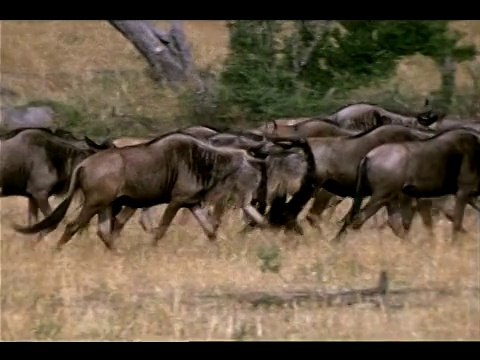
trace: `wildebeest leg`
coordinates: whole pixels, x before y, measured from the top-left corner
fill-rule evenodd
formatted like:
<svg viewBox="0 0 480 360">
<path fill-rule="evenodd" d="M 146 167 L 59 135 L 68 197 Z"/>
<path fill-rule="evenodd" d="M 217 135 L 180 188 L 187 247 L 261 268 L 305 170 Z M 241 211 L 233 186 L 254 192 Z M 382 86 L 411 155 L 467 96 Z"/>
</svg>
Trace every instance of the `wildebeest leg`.
<svg viewBox="0 0 480 360">
<path fill-rule="evenodd" d="M 336 198 L 335 195 L 321 188 L 316 188 L 314 194 L 314 200 L 312 205 L 306 217 L 306 219 L 311 226 L 316 228 L 322 230 L 319 224 L 322 214 L 329 204 L 332 199 Z M 335 208 L 333 205 L 333 209 Z"/>
<path fill-rule="evenodd" d="M 397 201 L 391 201 L 386 205 L 388 218 L 387 222 L 389 226 L 395 235 L 403 240 L 406 234 L 402 221 L 402 217 L 400 205 Z"/>
<path fill-rule="evenodd" d="M 465 209 L 466 206 L 470 197 L 469 194 L 462 191 L 458 191 L 455 197 L 455 204 L 454 217 L 452 225 L 452 242 L 456 242 L 458 235 L 462 228 Z"/>
<path fill-rule="evenodd" d="M 337 206 L 345 200 L 346 199 L 338 196 L 334 196 L 327 206 L 326 210 L 328 210 L 327 214 L 326 215 L 327 220 L 329 220 L 332 218 Z"/>
<path fill-rule="evenodd" d="M 114 217 L 115 221 L 113 222 L 112 231 L 111 235 L 110 240 L 111 243 L 115 243 L 116 240 L 119 236 L 125 225 L 128 221 L 135 213 L 137 209 L 126 206 L 124 207 L 123 207 L 121 211 Z"/>
<path fill-rule="evenodd" d="M 446 203 L 442 203 L 440 206 L 440 211 L 449 221 L 453 223 L 454 219 L 454 210 L 447 208 L 447 207 Z M 466 229 L 462 226 L 461 230 L 459 231 L 462 233 L 467 233 Z M 470 204 L 470 200 L 468 203 Z"/>
<path fill-rule="evenodd" d="M 383 194 L 381 195 L 371 195 L 369 202 L 365 206 L 358 214 L 356 214 L 352 220 L 351 225 L 352 229 L 359 230 L 364 223 L 380 209 L 391 201 L 392 197 L 391 195 Z"/>
<path fill-rule="evenodd" d="M 28 200 L 28 215 L 27 222 L 28 226 L 32 226 L 34 224 L 38 222 L 38 207 L 36 201 L 32 198 L 29 197 Z"/>
<path fill-rule="evenodd" d="M 431 199 L 417 199 L 417 204 L 416 208 L 422 220 L 422 222 L 427 229 L 429 236 L 433 236 L 433 221 L 432 216 L 433 208 L 433 204 Z"/>
<path fill-rule="evenodd" d="M 48 198 L 48 193 L 44 191 L 36 193 L 35 194 L 31 200 L 35 203 L 35 207 L 39 208 L 42 213 L 45 216 L 43 217 L 47 217 L 51 214 L 52 210 L 49 203 Z M 37 236 L 37 243 L 41 241 L 45 236 L 53 230 L 47 230 L 40 232 Z M 29 198 L 29 208 L 31 203 Z M 38 218 L 38 210 L 37 212 L 37 220 Z"/>
<path fill-rule="evenodd" d="M 151 211 L 153 211 L 153 208 L 142 208 L 141 210 L 139 222 L 143 230 L 148 233 L 151 233 L 153 228 L 153 222 L 151 216 Z"/>
<path fill-rule="evenodd" d="M 33 198 L 29 197 L 28 200 L 28 211 L 27 222 L 28 226 L 32 226 L 32 225 L 37 223 L 38 221 L 38 211 L 39 209 L 36 200 Z M 39 243 L 44 238 L 45 234 L 41 232 L 36 235 L 36 241 L 33 243 L 35 244 Z"/>
<path fill-rule="evenodd" d="M 227 206 L 226 202 L 222 200 L 215 202 L 212 213 L 213 229 L 215 233 L 217 232 L 222 220 L 222 218 Z M 196 220 L 200 222 L 198 219 Z"/>
<path fill-rule="evenodd" d="M 258 225 L 263 227 L 267 225 L 267 222 L 264 217 L 260 214 L 256 208 L 251 205 L 249 200 L 249 202 L 244 204 L 242 208 L 243 211 L 246 217 L 252 220 Z"/>
<path fill-rule="evenodd" d="M 278 226 L 282 224 L 283 218 L 283 211 L 286 204 L 287 194 L 282 194 L 284 195 L 276 196 L 272 199 L 270 209 L 268 213 L 267 214 L 267 218 L 271 226 Z"/>
<path fill-rule="evenodd" d="M 182 206 L 182 204 L 174 202 L 170 202 L 165 209 L 160 222 L 159 226 L 155 229 L 154 234 L 152 245 L 155 246 L 157 245 L 159 240 L 163 238 L 171 223 L 174 218 L 179 210 Z"/>
<path fill-rule="evenodd" d="M 66 225 L 64 232 L 61 237 L 58 241 L 56 246 L 56 250 L 60 251 L 67 242 L 81 229 L 87 226 L 92 218 L 94 216 L 101 211 L 104 207 L 98 205 L 94 206 L 84 203 L 82 209 L 76 219 Z"/>
<path fill-rule="evenodd" d="M 417 210 L 417 208 L 414 204 L 414 198 L 401 194 L 398 198 L 397 202 L 400 210 L 402 220 L 402 224 L 405 231 L 407 233 L 410 231 L 413 220 Z"/>
<path fill-rule="evenodd" d="M 98 212 L 98 218 L 97 235 L 102 241 L 108 250 L 116 251 L 112 239 L 111 234 L 112 208 L 109 206 L 104 209 Z"/>
<path fill-rule="evenodd" d="M 359 195 L 354 199 L 352 203 L 350 208 L 346 215 L 343 218 L 343 224 L 342 222 L 341 227 L 338 231 L 335 236 L 331 241 L 334 242 L 339 242 L 343 239 L 346 234 L 348 226 L 351 224 L 352 220 L 353 217 L 356 212 L 359 211 L 361 206 L 363 202 L 364 197 Z"/>
<path fill-rule="evenodd" d="M 199 205 L 195 205 L 189 209 L 193 215 L 199 223 L 210 241 L 216 241 L 216 232 L 215 225 L 211 223 L 209 217 L 209 213 L 208 208 L 202 207 Z"/>
</svg>

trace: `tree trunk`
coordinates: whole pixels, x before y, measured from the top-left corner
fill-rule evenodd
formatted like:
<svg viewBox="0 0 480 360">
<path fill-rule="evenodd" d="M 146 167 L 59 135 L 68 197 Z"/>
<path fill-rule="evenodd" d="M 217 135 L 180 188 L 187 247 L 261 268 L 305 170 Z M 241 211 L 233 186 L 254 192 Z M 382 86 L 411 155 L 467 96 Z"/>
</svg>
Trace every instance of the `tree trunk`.
<svg viewBox="0 0 480 360">
<path fill-rule="evenodd" d="M 131 42 L 140 53 L 147 61 L 152 71 L 152 75 L 155 80 L 160 80 L 165 79 L 171 83 L 178 83 L 183 82 L 192 76 L 198 80 L 194 72 L 192 56 L 183 31 L 181 21 L 177 20 L 171 21 L 171 28 L 169 32 L 165 32 L 158 28 L 151 22 L 147 20 L 109 20 L 110 24 L 122 34 L 125 38 Z"/>
<path fill-rule="evenodd" d="M 439 97 L 440 102 L 442 109 L 440 110 L 447 112 L 449 111 L 452 104 L 454 94 L 455 90 L 455 82 L 456 64 L 454 60 L 451 56 L 445 56 L 440 64 L 440 68 L 442 81 L 441 86 Z"/>
</svg>

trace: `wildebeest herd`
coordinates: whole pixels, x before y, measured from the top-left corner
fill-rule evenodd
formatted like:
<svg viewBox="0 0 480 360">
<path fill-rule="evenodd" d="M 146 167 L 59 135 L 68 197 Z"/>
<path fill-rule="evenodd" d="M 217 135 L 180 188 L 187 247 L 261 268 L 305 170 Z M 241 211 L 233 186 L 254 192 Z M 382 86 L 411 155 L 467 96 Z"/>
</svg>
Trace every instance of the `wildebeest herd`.
<svg viewBox="0 0 480 360">
<path fill-rule="evenodd" d="M 65 216 L 76 193 L 81 195 L 81 209 L 77 217 L 67 224 L 57 246 L 59 250 L 96 215 L 98 219 L 97 234 L 108 249 L 115 250 L 115 243 L 127 221 L 141 208 L 140 222 L 144 230 L 153 233 L 153 245 L 158 243 L 181 208 L 192 214 L 210 240 L 215 240 L 224 213 L 231 207 L 242 208 L 245 224 L 242 233 L 254 228 L 273 227 L 304 234 L 299 215 L 309 201 L 314 200 L 306 216 L 307 223 L 320 229 L 321 216 L 327 208 L 336 206 L 345 198 L 353 198 L 352 205 L 333 240 L 340 241 L 349 229 L 358 229 L 383 207 L 387 212 L 386 223 L 398 237 L 403 238 L 409 231 L 414 216 L 418 211 L 424 225 L 431 231 L 433 227 L 433 215 L 443 213 L 452 223 L 452 241 L 461 232 L 465 208 L 468 204 L 479 211 L 476 201 L 480 186 L 480 121 L 449 119 L 444 115 L 429 109 L 418 113 L 397 113 L 369 103 L 356 103 L 342 108 L 329 116 L 271 121 L 256 129 L 219 129 L 207 126 L 188 126 L 148 139 L 126 137 L 107 140 L 99 144 L 87 137 L 79 139 L 68 131 L 43 128 L 20 128 L 3 134 L 0 139 L 0 196 L 22 196 L 28 198 L 28 226 L 12 225 L 17 232 L 37 235 L 37 242 L 57 227 Z M 151 207 L 162 204 L 167 204 L 157 228 L 152 223 Z M 53 212 L 48 201 L 51 196 L 64 196 L 63 200 Z M 455 200 L 454 209 L 447 209 L 445 199 L 452 195 Z M 45 218 L 38 222 L 38 208 Z M 369 197 L 367 204 L 362 208 L 363 199 Z"/>
</svg>

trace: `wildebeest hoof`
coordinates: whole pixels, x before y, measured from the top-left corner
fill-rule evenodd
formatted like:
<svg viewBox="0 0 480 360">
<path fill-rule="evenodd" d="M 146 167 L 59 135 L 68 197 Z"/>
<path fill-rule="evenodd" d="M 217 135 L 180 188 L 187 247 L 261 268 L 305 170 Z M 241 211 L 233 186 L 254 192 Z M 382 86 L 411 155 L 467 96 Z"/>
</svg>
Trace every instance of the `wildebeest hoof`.
<svg viewBox="0 0 480 360">
<path fill-rule="evenodd" d="M 302 227 L 299 225 L 297 221 L 294 221 L 286 225 L 285 230 L 285 232 L 293 232 L 299 235 L 304 235 L 304 231 Z"/>
</svg>

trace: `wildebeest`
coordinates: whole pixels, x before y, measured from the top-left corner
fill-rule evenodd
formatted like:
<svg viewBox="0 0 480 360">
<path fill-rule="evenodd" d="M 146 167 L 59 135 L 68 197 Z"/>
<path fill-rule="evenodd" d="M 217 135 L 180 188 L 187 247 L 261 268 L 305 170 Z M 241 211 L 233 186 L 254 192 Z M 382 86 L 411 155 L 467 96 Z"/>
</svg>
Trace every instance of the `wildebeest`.
<svg viewBox="0 0 480 360">
<path fill-rule="evenodd" d="M 432 126 L 432 128 L 439 132 L 451 129 L 462 128 L 468 128 L 473 129 L 480 132 L 480 120 L 476 119 L 459 119 L 443 118 L 435 122 Z"/>
<path fill-rule="evenodd" d="M 351 227 L 358 230 L 366 220 L 382 207 L 394 199 L 402 196 L 407 199 L 412 198 L 431 198 L 448 195 L 455 195 L 455 207 L 452 225 L 452 241 L 456 240 L 457 234 L 462 228 L 465 206 L 470 202 L 475 207 L 472 198 L 479 195 L 480 177 L 480 145 L 479 138 L 480 134 L 472 130 L 462 129 L 455 129 L 442 132 L 429 139 L 385 144 L 370 151 L 358 164 L 355 195 L 351 210 Z M 360 210 L 362 199 L 370 194 L 370 199 L 364 208 Z"/>
<path fill-rule="evenodd" d="M 264 159 L 267 167 L 265 176 L 268 182 L 261 187 L 266 193 L 266 201 L 262 203 L 254 199 L 254 204 L 262 215 L 264 214 L 270 199 L 275 196 L 291 195 L 301 190 L 304 179 L 314 164 L 313 155 L 309 156 L 310 151 L 306 142 L 302 140 L 283 139 L 276 137 L 268 139 L 264 136 L 247 131 L 228 129 L 211 136 L 207 139 L 200 137 L 201 140 L 205 141 L 209 144 L 218 147 L 227 147 L 241 149 L 248 151 L 250 155 L 257 158 Z M 220 223 L 220 219 L 225 209 L 226 204 L 219 202 L 213 205 L 213 217 L 218 220 L 215 226 L 217 229 Z M 120 231 L 123 226 L 133 214 L 135 210 L 132 209 L 121 216 L 118 227 Z M 150 209 L 142 209 L 142 214 L 141 219 L 150 213 Z M 182 133 L 186 130 L 181 128 L 178 132 Z M 187 128 L 188 131 L 192 133 L 191 128 Z M 308 163 L 310 160 L 310 168 Z"/>
<path fill-rule="evenodd" d="M 319 117 L 314 117 L 291 123 L 280 123 L 274 120 L 270 126 L 264 128 L 264 132 L 286 136 L 291 136 L 293 135 L 311 137 L 324 136 L 330 136 L 353 135 L 352 133 L 340 134 L 338 128 L 331 126 L 334 125 L 345 130 L 364 131 L 384 125 L 392 124 L 410 127 L 426 128 L 438 121 L 445 115 L 436 113 L 430 110 L 418 113 L 410 112 L 394 112 L 383 108 L 375 104 L 363 103 L 357 103 L 344 106 L 331 114 Z"/>
<path fill-rule="evenodd" d="M 53 131 L 45 128 L 17 129 L 3 135 L 0 139 L 0 179 L 1 197 L 14 196 L 23 196 L 28 198 L 28 225 L 36 222 L 38 218 L 38 208 L 45 217 L 52 213 L 48 198 L 53 195 L 62 195 L 67 189 L 67 185 L 74 168 L 78 163 L 87 157 L 101 150 L 109 148 L 108 142 L 98 145 L 86 136 L 84 140 L 76 139 L 70 132 L 62 130 Z"/>
<path fill-rule="evenodd" d="M 344 136 L 349 136 L 384 125 L 393 124 L 401 125 L 407 127 L 413 127 L 426 130 L 428 126 L 441 118 L 444 114 L 439 115 L 430 110 L 425 111 L 421 113 L 396 113 L 385 109 L 377 105 L 366 103 L 358 103 L 344 106 L 332 114 L 318 118 L 313 118 L 307 119 L 290 124 L 277 124 L 274 122 L 270 128 L 266 128 L 270 134 L 285 136 L 319 137 L 332 136 L 330 137 Z M 324 199 L 316 202 L 314 210 L 319 215 L 325 209 L 328 204 L 338 205 L 342 200 L 337 197 L 329 194 L 324 190 L 319 190 L 316 194 L 318 198 L 323 197 Z M 313 224 L 313 218 L 310 216 L 306 218 Z M 428 106 L 428 102 L 424 105 Z"/>
<path fill-rule="evenodd" d="M 392 124 L 401 125 L 409 127 L 417 127 L 424 128 L 429 126 L 439 119 L 439 115 L 430 110 L 418 113 L 408 111 L 396 112 L 388 110 L 375 104 L 365 103 L 361 103 L 363 102 L 344 106 L 333 113 L 324 117 L 336 123 L 341 127 L 346 129 L 367 130 L 382 125 Z"/>
<path fill-rule="evenodd" d="M 13 226 L 20 233 L 35 233 L 46 230 L 51 231 L 56 228 L 65 215 L 76 191 L 81 190 L 84 196 L 84 202 L 80 213 L 74 221 L 67 224 L 63 234 L 57 244 L 57 249 L 61 249 L 78 231 L 86 226 L 94 215 L 98 214 L 98 235 L 108 249 L 114 249 L 115 229 L 111 232 L 112 207 L 123 208 L 121 212 L 127 212 L 131 209 L 150 207 L 164 203 L 168 203 L 154 237 L 154 246 L 163 237 L 178 210 L 183 207 L 189 209 L 203 228 L 209 239 L 215 239 L 216 232 L 202 205 L 211 201 L 217 202 L 224 198 L 233 196 L 247 217 L 262 225 L 266 221 L 250 203 L 255 196 L 261 181 L 263 162 L 248 155 L 244 150 L 214 147 L 190 135 L 173 131 L 143 144 L 111 149 L 95 154 L 78 164 L 73 172 L 65 200 L 57 207 L 51 215 L 39 223 L 29 227 Z"/>
<path fill-rule="evenodd" d="M 364 156 L 371 150 L 380 145 L 387 143 L 413 140 L 430 137 L 434 135 L 433 131 L 422 130 L 398 125 L 384 125 L 353 136 L 328 138 L 309 138 L 308 141 L 315 157 L 316 171 L 316 190 L 314 196 L 314 202 L 308 214 L 309 220 L 312 224 L 316 223 L 315 218 L 318 212 L 322 212 L 333 194 L 342 197 L 353 197 L 355 193 L 355 183 L 357 167 Z M 294 212 L 287 203 L 286 210 L 293 217 L 297 217 L 306 202 L 301 206 L 297 206 Z M 399 234 L 393 223 L 389 223 L 393 231 Z M 391 214 L 391 208 L 387 206 L 387 211 Z"/>
<path fill-rule="evenodd" d="M 185 133 L 189 134 L 201 139 L 205 140 L 214 135 L 218 134 L 220 130 L 209 126 L 201 125 L 191 125 L 193 126 L 188 126 L 181 129 Z M 121 137 L 113 140 L 113 145 L 116 147 L 122 147 L 136 145 L 147 142 L 153 139 L 154 137 L 149 138 L 141 137 Z M 140 215 L 139 222 L 144 231 L 151 232 L 153 228 L 153 223 L 152 219 L 153 215 L 153 208 L 142 208 Z M 184 211 L 183 216 L 184 220 L 188 213 Z M 123 224 L 129 219 L 123 218 Z M 134 211 L 133 211 L 130 216 L 133 216 Z M 113 215 L 116 215 L 115 210 Z M 119 211 L 122 209 L 116 209 Z M 189 211 L 186 208 L 185 211 Z M 119 222 L 119 227 L 121 226 Z"/>
<path fill-rule="evenodd" d="M 274 121 L 272 127 L 265 131 L 266 134 L 285 137 L 288 136 L 311 137 L 325 137 L 348 136 L 358 133 L 356 130 L 345 129 L 339 126 L 339 125 L 328 119 L 316 118 L 312 118 L 290 125 L 279 125 Z"/>
</svg>

